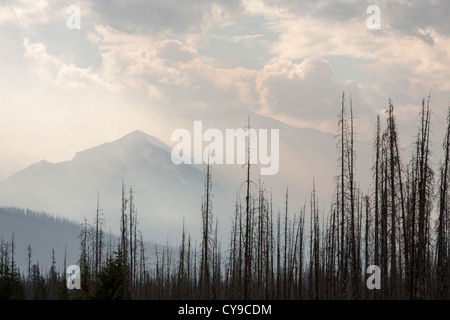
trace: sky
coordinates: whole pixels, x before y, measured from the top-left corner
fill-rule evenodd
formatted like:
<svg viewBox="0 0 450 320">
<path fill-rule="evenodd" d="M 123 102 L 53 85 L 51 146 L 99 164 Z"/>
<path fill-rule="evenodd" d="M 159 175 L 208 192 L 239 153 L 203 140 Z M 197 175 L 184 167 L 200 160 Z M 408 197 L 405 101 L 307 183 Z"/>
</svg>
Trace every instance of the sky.
<svg viewBox="0 0 450 320">
<path fill-rule="evenodd" d="M 450 92 L 450 1 L 384 1 L 324 0 L 319 1 L 225 0 L 208 1 L 204 0 L 60 1 L 45 0 L 31 1 L 0 1 L 0 151 L 0 179 L 4 179 L 31 164 L 44 159 L 53 162 L 68 160 L 78 151 L 116 139 L 136 129 L 146 132 L 169 144 L 172 130 L 192 125 L 192 121 L 234 110 L 253 112 L 294 126 L 335 133 L 342 91 L 352 99 L 358 137 L 362 141 L 371 141 L 377 114 L 383 114 L 390 98 L 394 103 L 403 144 L 409 144 L 416 133 L 419 107 L 423 98 L 431 94 L 433 131 L 436 147 L 442 143 Z M 373 4 L 380 8 L 380 29 L 368 28 L 367 21 L 373 14 L 366 9 Z M 80 28 L 68 28 L 74 12 L 67 9 L 72 5 L 79 7 Z"/>
</svg>

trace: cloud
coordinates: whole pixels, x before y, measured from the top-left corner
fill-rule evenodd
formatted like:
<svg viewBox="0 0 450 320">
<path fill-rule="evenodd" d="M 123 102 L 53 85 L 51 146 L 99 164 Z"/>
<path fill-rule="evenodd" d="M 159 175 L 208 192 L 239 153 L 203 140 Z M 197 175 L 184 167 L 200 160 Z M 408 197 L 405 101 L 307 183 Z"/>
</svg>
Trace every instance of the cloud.
<svg viewBox="0 0 450 320">
<path fill-rule="evenodd" d="M 93 133 L 95 129 L 83 131 L 85 127 L 97 127 L 97 132 L 120 132 L 149 120 L 143 116 L 165 114 L 165 122 L 170 123 L 170 114 L 185 117 L 201 117 L 232 109 L 251 110 L 293 125 L 334 132 L 342 91 L 352 97 L 360 131 L 369 139 L 376 114 L 383 112 L 390 97 L 401 114 L 398 121 L 411 129 L 408 134 L 413 135 L 415 128 L 411 123 L 423 96 L 432 90 L 433 111 L 443 119 L 450 96 L 450 79 L 448 69 L 450 62 L 450 34 L 449 21 L 445 16 L 446 2 L 403 1 L 399 3 L 381 2 L 382 30 L 366 29 L 367 6 L 373 3 L 350 0 L 295 1 L 253 0 L 231 1 L 155 1 L 80 1 L 82 29 L 75 31 L 66 28 L 66 2 L 42 0 L 35 5 L 27 1 L 19 1 L 0 6 L 0 34 L 4 45 L 0 50 L 0 65 L 3 100 L 22 112 L 37 99 L 41 109 L 34 111 L 33 116 L 45 118 L 40 127 L 56 119 L 69 122 L 74 132 Z M 90 120 L 102 118 L 102 111 L 117 128 Z M 9 114 L 12 122 L 21 123 L 22 115 L 18 112 Z M 71 112 L 80 105 L 75 122 Z M 27 90 L 27 98 L 13 96 Z M 343 61 L 348 62 L 351 68 L 347 70 Z M 31 127 L 31 115 L 27 122 Z"/>
<path fill-rule="evenodd" d="M 256 89 L 259 93 L 261 109 L 267 111 L 273 115 L 280 114 L 284 114 L 306 120 L 313 120 L 326 118 L 331 114 L 335 113 L 333 102 L 338 95 L 339 89 L 332 80 L 332 70 L 330 65 L 326 60 L 316 57 L 308 57 L 300 63 L 296 64 L 289 60 L 283 59 L 265 66 L 258 74 L 256 80 Z"/>
<path fill-rule="evenodd" d="M 408 35 L 420 37 L 421 30 L 431 28 L 441 34 L 450 35 L 450 21 L 448 18 L 448 12 L 450 12 L 450 3 L 447 1 L 438 0 L 430 1 L 426 1 L 412 0 L 414 1 L 402 2 L 391 2 L 382 7 L 384 19 L 388 21 L 391 27 L 405 35 Z"/>
<path fill-rule="evenodd" d="M 408 34 L 384 24 L 381 30 L 370 30 L 366 28 L 364 19 L 352 19 L 344 21 L 324 20 L 309 15 L 298 19 L 293 18 L 273 23 L 272 28 L 279 36 L 279 41 L 273 44 L 271 50 L 272 54 L 283 59 L 295 60 L 313 56 L 347 57 L 359 64 L 359 72 L 373 78 L 376 86 L 384 87 L 385 99 L 393 94 L 400 104 L 418 103 L 424 95 L 427 95 L 430 89 L 434 91 L 449 91 L 450 85 L 450 74 L 447 67 L 450 63 L 450 36 L 443 32 L 437 31 L 441 28 L 429 27 L 420 30 L 421 37 Z M 396 86 L 386 86 L 390 82 Z M 369 87 L 372 85 L 363 85 Z"/>
<path fill-rule="evenodd" d="M 368 1 L 341 0 L 305 1 L 299 2 L 294 1 L 246 0 L 247 12 L 255 14 L 264 14 L 272 31 L 278 35 L 278 41 L 272 43 L 271 54 L 282 59 L 303 59 L 310 56 L 333 56 L 350 57 L 364 62 L 362 72 L 371 72 L 378 80 L 401 77 L 432 84 L 442 90 L 448 90 L 450 83 L 446 66 L 450 63 L 448 53 L 450 49 L 450 21 L 446 15 L 447 2 L 439 1 L 427 2 L 415 1 L 388 3 L 384 2 L 380 3 L 382 28 L 376 31 L 365 28 L 368 15 L 365 9 L 372 3 Z"/>
<path fill-rule="evenodd" d="M 159 43 L 159 47 L 157 51 L 157 56 L 163 59 L 170 61 L 186 63 L 193 60 L 197 57 L 197 50 L 184 46 L 180 41 L 168 39 Z"/>
<path fill-rule="evenodd" d="M 217 109 L 236 108 L 251 101 L 252 85 L 255 72 L 244 68 L 229 69 L 213 67 L 213 59 L 202 56 L 194 49 L 175 39 L 167 39 L 160 41 L 154 41 L 144 36 L 129 35 L 105 28 L 99 28 L 103 41 L 100 45 L 102 49 L 102 71 L 106 79 L 127 88 L 131 87 L 142 91 L 148 90 L 150 98 L 156 98 L 166 105 L 170 105 L 175 109 L 180 108 L 185 112 L 185 108 L 217 110 Z"/>
<path fill-rule="evenodd" d="M 187 1 L 171 0 L 163 1 L 153 0 L 149 1 L 139 0 L 129 1 L 125 2 L 117 0 L 111 1 L 92 1 L 92 9 L 97 12 L 100 20 L 99 23 L 106 24 L 117 30 L 124 32 L 132 32 L 147 33 L 164 32 L 183 33 L 198 32 L 206 26 L 214 26 L 229 23 L 242 14 L 241 2 L 237 0 L 223 0 L 209 1 L 205 0 L 193 1 Z"/>
<path fill-rule="evenodd" d="M 38 24 L 43 24 L 47 22 L 50 18 L 51 7 L 48 0 L 44 0 L 32 1 L 24 0 L 20 0 L 9 3 L 3 3 L 0 7 L 0 25 L 5 24 L 18 24 L 22 26 L 27 27 Z"/>
<path fill-rule="evenodd" d="M 93 84 L 110 89 L 114 89 L 111 85 L 103 80 L 99 74 L 92 72 L 90 68 L 81 68 L 69 63 L 66 63 L 59 58 L 48 53 L 45 45 L 41 43 L 31 43 L 28 38 L 24 38 L 23 45 L 25 49 L 25 58 L 31 58 L 36 62 L 35 65 L 37 72 L 41 79 L 45 80 L 57 86 L 62 86 L 69 88 L 88 87 Z"/>
</svg>

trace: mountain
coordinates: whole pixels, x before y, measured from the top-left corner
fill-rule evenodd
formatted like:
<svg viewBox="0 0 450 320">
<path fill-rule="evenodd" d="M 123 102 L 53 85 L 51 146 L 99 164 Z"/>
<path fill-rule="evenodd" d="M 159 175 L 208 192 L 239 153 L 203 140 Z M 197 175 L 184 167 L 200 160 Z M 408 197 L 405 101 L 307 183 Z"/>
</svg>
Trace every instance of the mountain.
<svg viewBox="0 0 450 320">
<path fill-rule="evenodd" d="M 31 264 L 39 264 L 44 272 L 51 266 L 52 258 L 53 253 L 55 259 L 57 268 L 63 273 L 64 257 L 66 255 L 66 265 L 78 264 L 80 243 L 78 239 L 81 229 L 79 224 L 73 221 L 54 217 L 41 212 L 36 212 L 10 207 L 4 207 L 0 209 L 0 236 L 3 242 L 11 244 L 14 239 L 14 259 L 21 272 L 27 274 L 28 262 L 28 245 L 31 249 Z"/>
<path fill-rule="evenodd" d="M 0 205 L 28 208 L 79 221 L 85 217 L 91 224 L 94 220 L 98 198 L 106 224 L 115 233 L 119 232 L 122 186 L 122 181 L 126 187 L 127 197 L 131 186 L 133 190 L 134 204 L 139 218 L 139 229 L 144 233 L 144 239 L 164 243 L 168 240 L 172 241 L 181 235 L 184 217 L 187 230 L 198 233 L 201 218 L 201 198 L 203 194 L 204 179 L 203 166 L 183 165 L 174 165 L 171 160 L 170 148 L 159 140 L 140 131 L 135 131 L 117 140 L 77 153 L 72 160 L 53 164 L 44 160 L 30 166 L 0 183 Z M 218 195 L 216 202 L 225 201 L 229 193 L 216 178 L 213 185 Z M 226 205 L 223 202 L 219 207 L 223 209 Z M 231 199 L 230 208 L 234 207 Z"/>
<path fill-rule="evenodd" d="M 309 200 L 314 180 L 321 207 L 325 212 L 329 211 L 330 201 L 335 193 L 335 178 L 339 173 L 338 161 L 339 155 L 336 146 L 339 138 L 333 133 L 323 132 L 315 129 L 294 127 L 272 118 L 245 111 L 234 110 L 201 117 L 204 131 L 210 128 L 216 128 L 223 132 L 228 128 L 245 128 L 249 121 L 252 128 L 256 130 L 265 129 L 279 129 L 279 172 L 275 175 L 258 176 L 260 171 L 255 168 L 252 172 L 253 179 L 257 184 L 259 178 L 273 197 L 275 208 L 284 208 L 286 187 L 289 190 L 291 213 L 297 213 L 304 203 Z M 358 128 L 356 124 L 355 133 L 355 179 L 363 192 L 367 192 L 371 178 L 371 170 L 373 155 L 372 142 L 363 139 L 358 133 Z M 238 188 L 240 184 L 245 178 L 245 170 L 239 165 L 215 165 L 214 171 L 234 182 L 234 188 Z M 338 118 L 335 126 L 329 130 L 338 133 Z M 185 125 L 188 130 L 192 130 L 192 122 Z"/>
<path fill-rule="evenodd" d="M 31 264 L 38 264 L 42 272 L 47 273 L 52 263 L 52 258 L 54 258 L 56 267 L 58 272 L 64 273 L 64 259 L 67 266 L 72 265 L 79 265 L 81 241 L 80 236 L 84 225 L 75 221 L 50 215 L 44 212 L 38 212 L 12 207 L 0 207 L 0 242 L 3 242 L 3 250 L 7 247 L 11 250 L 11 245 L 14 241 L 14 260 L 21 273 L 28 274 L 28 248 L 31 247 Z M 154 264 L 156 258 L 155 251 L 161 252 L 165 249 L 167 249 L 166 244 L 161 245 L 154 242 L 144 240 L 144 244 L 146 260 L 150 265 Z M 105 257 L 110 249 L 115 250 L 120 238 L 115 233 L 111 233 L 104 231 L 103 238 L 103 250 Z"/>
<path fill-rule="evenodd" d="M 156 138 L 141 131 L 134 131 L 119 139 L 77 153 L 72 160 L 53 164 L 43 160 L 0 182 L 0 206 L 13 206 L 46 212 L 80 222 L 86 217 L 89 222 L 93 223 L 98 199 L 107 227 L 118 234 L 120 218 L 122 183 L 126 186 L 128 197 L 129 187 L 133 188 L 135 207 L 138 213 L 139 228 L 143 233 L 145 241 L 154 241 L 161 243 L 179 244 L 184 219 L 185 228 L 197 240 L 201 230 L 201 199 L 204 193 L 205 165 L 174 165 L 171 159 L 171 147 Z M 253 191 L 257 192 L 258 183 L 263 184 L 274 203 L 274 214 L 284 207 L 285 190 L 289 187 L 290 213 L 297 213 L 309 199 L 314 179 L 320 207 L 327 214 L 334 192 L 334 178 L 338 173 L 335 135 L 311 129 L 293 127 L 263 116 L 251 114 L 251 126 L 255 129 L 279 129 L 279 172 L 272 176 L 259 176 L 258 167 L 252 168 Z M 212 165 L 213 215 L 219 219 L 219 227 L 223 241 L 229 234 L 231 219 L 234 213 L 236 195 L 243 192 L 243 182 L 245 178 L 245 169 L 240 164 Z M 247 124 L 249 114 L 237 111 L 202 118 L 203 132 L 209 128 L 216 128 L 224 132 L 228 128 L 244 128 Z M 371 143 L 356 141 L 357 163 L 356 167 L 357 179 L 363 192 L 367 192 L 370 174 L 371 154 Z M 192 133 L 192 124 L 186 123 L 186 129 Z"/>
</svg>

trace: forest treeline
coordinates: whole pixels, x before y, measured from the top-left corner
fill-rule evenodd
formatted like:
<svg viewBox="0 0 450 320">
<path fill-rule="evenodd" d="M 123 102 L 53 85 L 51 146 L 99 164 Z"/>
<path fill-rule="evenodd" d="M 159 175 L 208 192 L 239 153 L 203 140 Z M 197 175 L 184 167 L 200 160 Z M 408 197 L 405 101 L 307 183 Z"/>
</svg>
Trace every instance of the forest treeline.
<svg viewBox="0 0 450 320">
<path fill-rule="evenodd" d="M 205 182 L 199 215 L 202 226 L 199 243 L 188 233 L 183 224 L 181 242 L 177 248 L 155 246 L 153 252 L 148 252 L 139 229 L 137 210 L 134 206 L 133 189 L 122 184 L 122 199 L 119 242 L 110 241 L 104 231 L 104 220 L 99 204 L 93 223 L 84 222 L 80 236 L 80 266 L 81 289 L 68 290 L 66 286 L 66 273 L 57 271 L 54 259 L 48 274 L 42 274 L 38 265 L 32 263 L 31 244 L 28 251 L 29 263 L 27 272 L 19 272 L 14 261 L 14 240 L 1 242 L 0 277 L 0 298 L 7 299 L 319 299 L 449 299 L 450 250 L 450 107 L 448 111 L 446 132 L 442 143 L 443 157 L 435 172 L 431 159 L 431 116 L 430 97 L 423 99 L 418 120 L 418 130 L 412 153 L 407 161 L 401 157 L 394 106 L 390 99 L 384 117 L 376 118 L 373 142 L 372 181 L 370 191 L 366 194 L 359 189 L 355 176 L 354 121 L 352 101 L 347 104 L 343 93 L 338 121 L 337 148 L 338 170 L 335 177 L 334 196 L 326 210 L 321 211 L 314 184 L 308 201 L 299 206 L 286 189 L 284 206 L 274 209 L 271 194 L 259 179 L 255 182 L 248 160 L 245 166 L 245 178 L 236 197 L 231 233 L 226 243 L 221 242 L 213 208 L 212 166 L 208 164 L 205 169 Z M 369 289 L 366 283 L 368 266 L 379 266 L 380 289 Z M 251 141 L 247 140 L 248 151 Z"/>
</svg>

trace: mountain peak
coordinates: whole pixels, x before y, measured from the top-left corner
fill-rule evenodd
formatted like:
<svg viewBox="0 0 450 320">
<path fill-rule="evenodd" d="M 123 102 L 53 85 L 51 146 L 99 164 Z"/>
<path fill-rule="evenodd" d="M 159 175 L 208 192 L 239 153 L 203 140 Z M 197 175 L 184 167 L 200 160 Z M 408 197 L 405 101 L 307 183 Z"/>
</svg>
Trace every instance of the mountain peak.
<svg viewBox="0 0 450 320">
<path fill-rule="evenodd" d="M 92 156 L 104 156 L 109 157 L 113 155 L 115 156 L 126 157 L 130 150 L 135 150 L 149 144 L 157 147 L 167 152 L 171 152 L 169 146 L 157 138 L 139 130 L 135 130 L 118 139 L 95 146 L 82 151 L 77 152 L 72 160 L 76 160 L 80 161 L 82 159 L 92 161 Z"/>
<path fill-rule="evenodd" d="M 124 137 L 148 137 L 151 136 L 146 133 L 140 130 L 137 130 L 137 129 L 125 135 Z"/>
<path fill-rule="evenodd" d="M 140 130 L 135 130 L 115 141 L 119 141 L 128 144 L 133 144 L 150 143 L 159 147 L 164 150 L 169 151 L 169 146 L 163 142 L 159 139 L 144 132 Z"/>
<path fill-rule="evenodd" d="M 135 130 L 118 139 L 101 144 L 76 153 L 73 159 L 53 164 L 43 161 L 30 168 L 26 168 L 7 180 L 0 182 L 0 203 L 4 206 L 16 206 L 63 216 L 78 221 L 84 215 L 88 216 L 94 212 L 100 194 L 102 211 L 108 214 L 108 220 L 113 228 L 119 228 L 117 210 L 120 206 L 122 182 L 133 188 L 134 204 L 144 214 L 140 215 L 140 223 L 143 231 L 159 242 L 178 235 L 181 214 L 186 215 L 190 230 L 196 230 L 198 199 L 203 191 L 203 172 L 193 165 L 178 166 L 172 163 L 168 145 L 142 131 Z M 215 178 L 215 187 L 221 186 Z M 217 207 L 226 207 L 223 203 Z"/>
</svg>

